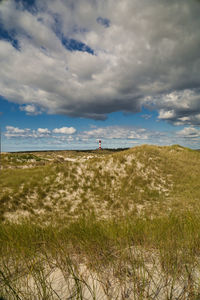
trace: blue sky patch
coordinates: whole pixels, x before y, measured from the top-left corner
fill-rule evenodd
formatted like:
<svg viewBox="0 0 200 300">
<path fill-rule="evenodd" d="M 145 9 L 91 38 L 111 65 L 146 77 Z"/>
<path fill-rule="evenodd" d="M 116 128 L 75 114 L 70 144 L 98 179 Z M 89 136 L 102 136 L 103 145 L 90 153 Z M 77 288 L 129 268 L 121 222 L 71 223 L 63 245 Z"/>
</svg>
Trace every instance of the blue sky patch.
<svg viewBox="0 0 200 300">
<path fill-rule="evenodd" d="M 26 10 L 33 14 L 37 14 L 38 11 L 36 5 L 36 1 L 34 0 L 15 0 L 16 6 L 18 8 Z"/>
<path fill-rule="evenodd" d="M 106 18 L 99 17 L 95 20 L 98 21 L 96 22 L 103 26 L 107 28 L 108 27 L 110 27 L 110 20 Z"/>
<path fill-rule="evenodd" d="M 62 43 L 66 48 L 67 49 L 70 51 L 76 51 L 87 52 L 93 55 L 94 55 L 94 50 L 85 44 L 80 41 L 74 39 L 62 37 Z"/>
<path fill-rule="evenodd" d="M 13 46 L 14 47 L 18 50 L 20 49 L 19 43 L 17 39 L 15 37 L 16 34 L 14 30 L 13 30 L 9 32 L 5 29 L 1 23 L 0 24 L 0 39 L 5 40 L 10 42 Z"/>
<path fill-rule="evenodd" d="M 64 36 L 61 29 L 62 27 L 62 20 L 60 15 L 58 14 L 53 14 L 54 22 L 52 29 L 59 38 L 67 50 L 72 51 L 76 51 L 87 52 L 94 55 L 94 50 L 84 43 L 75 39 L 69 38 Z M 87 32 L 87 30 L 83 28 L 82 30 L 77 26 L 74 27 L 74 32 Z"/>
</svg>

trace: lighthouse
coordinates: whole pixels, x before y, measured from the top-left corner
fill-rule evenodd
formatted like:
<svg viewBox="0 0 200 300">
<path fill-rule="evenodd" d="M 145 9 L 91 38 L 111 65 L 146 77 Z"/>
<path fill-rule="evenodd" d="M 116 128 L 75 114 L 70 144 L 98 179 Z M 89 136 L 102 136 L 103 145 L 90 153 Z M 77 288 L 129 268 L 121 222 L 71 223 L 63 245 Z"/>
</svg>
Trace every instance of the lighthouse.
<svg viewBox="0 0 200 300">
<path fill-rule="evenodd" d="M 99 140 L 99 150 L 101 150 L 101 140 Z"/>
</svg>

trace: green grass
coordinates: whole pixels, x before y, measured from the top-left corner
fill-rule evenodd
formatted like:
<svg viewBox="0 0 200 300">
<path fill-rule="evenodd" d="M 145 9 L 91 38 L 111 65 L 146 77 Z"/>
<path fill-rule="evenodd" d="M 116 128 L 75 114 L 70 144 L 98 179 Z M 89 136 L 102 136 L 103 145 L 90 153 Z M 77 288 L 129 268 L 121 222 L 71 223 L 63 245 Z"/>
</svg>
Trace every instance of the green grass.
<svg viewBox="0 0 200 300">
<path fill-rule="evenodd" d="M 108 286 L 109 279 L 115 286 L 115 290 L 120 289 L 122 294 L 125 287 L 131 294 L 130 299 L 152 299 L 158 294 L 156 299 L 160 299 L 161 295 L 165 294 L 165 299 L 199 299 L 199 281 L 197 275 L 200 269 L 199 257 L 200 249 L 200 214 L 185 213 L 178 216 L 173 215 L 152 219 L 144 219 L 127 216 L 119 220 L 111 219 L 98 221 L 92 214 L 71 223 L 63 223 L 63 226 L 42 226 L 26 222 L 20 224 L 6 223 L 0 226 L 1 263 L 0 274 L 0 287 L 2 291 L 2 296 L 12 299 L 11 295 L 17 294 L 22 300 L 27 292 L 31 295 L 33 287 L 27 282 L 26 291 L 22 284 L 27 276 L 33 279 L 36 286 L 34 291 L 39 299 L 60 299 L 55 295 L 61 291 L 54 290 L 53 282 L 49 283 L 49 276 L 56 268 L 65 272 L 64 280 L 68 289 L 65 296 L 74 295 L 73 299 L 84 299 L 85 290 L 89 291 L 91 299 L 95 299 L 95 291 L 90 280 L 81 273 L 81 265 L 85 266 L 90 274 L 96 274 L 93 283 L 98 282 L 106 294 L 113 293 L 113 298 L 115 293 Z M 150 285 L 154 286 L 155 292 L 149 290 Z M 169 290 L 173 294 L 169 298 Z M 143 281 L 144 285 L 140 286 Z"/>
<path fill-rule="evenodd" d="M 41 221 L 45 221 L 45 210 L 48 210 L 48 219 L 51 205 L 52 207 L 52 215 L 55 210 L 64 218 L 69 207 L 68 216 L 70 217 L 72 211 L 76 212 L 77 216 L 82 214 L 82 209 L 81 202 L 94 207 L 96 214 L 103 216 L 120 215 L 131 211 L 140 214 L 149 214 L 156 216 L 162 214 L 166 214 L 172 211 L 199 209 L 200 189 L 199 168 L 200 170 L 200 152 L 194 151 L 179 146 L 163 147 L 145 145 L 120 152 L 99 152 L 89 153 L 93 157 L 83 162 L 81 159 L 87 157 L 88 153 L 80 152 L 67 152 L 49 153 L 40 153 L 34 156 L 38 156 L 40 161 L 45 161 L 45 165 L 29 165 L 27 158 L 26 170 L 18 165 L 15 166 L 6 164 L 4 169 L 1 171 L 0 184 L 1 217 L 7 219 L 10 217 L 10 212 L 18 218 L 19 214 L 18 211 L 32 206 L 32 214 L 29 208 L 30 217 L 34 218 L 40 208 L 44 207 L 44 213 L 40 215 Z M 6 154 L 7 158 L 17 156 L 20 154 Z M 65 158 L 76 159 L 76 161 L 64 161 Z M 59 159 L 62 153 L 63 159 L 58 163 L 57 155 Z M 25 154 L 21 154 L 22 158 L 27 156 Z M 55 198 L 58 199 L 55 206 Z M 27 157 L 32 157 L 30 153 Z M 69 201 L 73 203 L 69 206 Z M 142 209 L 138 208 L 140 205 Z M 65 214 L 61 211 L 64 210 Z"/>
<path fill-rule="evenodd" d="M 0 176 L 0 296 L 7 300 L 12 299 L 153 299 L 187 299 L 196 300 L 200 299 L 200 283 L 199 279 L 200 263 L 200 152 L 178 146 L 162 147 L 145 145 L 122 151 L 96 151 L 84 152 L 74 151 L 30 153 L 10 153 L 2 155 L 3 167 Z"/>
</svg>

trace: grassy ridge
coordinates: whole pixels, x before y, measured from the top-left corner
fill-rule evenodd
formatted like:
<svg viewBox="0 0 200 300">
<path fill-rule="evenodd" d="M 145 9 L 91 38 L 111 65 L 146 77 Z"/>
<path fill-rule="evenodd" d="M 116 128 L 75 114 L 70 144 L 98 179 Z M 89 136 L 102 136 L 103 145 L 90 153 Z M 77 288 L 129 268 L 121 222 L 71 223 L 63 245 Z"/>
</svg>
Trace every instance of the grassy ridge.
<svg viewBox="0 0 200 300">
<path fill-rule="evenodd" d="M 91 154 L 69 152 L 59 153 L 45 153 L 22 155 L 22 160 L 19 159 L 19 154 L 10 154 L 4 157 L 3 165 L 6 167 L 1 171 L 0 182 L 0 201 L 1 205 L 0 212 L 1 218 L 7 220 L 15 220 L 26 217 L 44 222 L 65 218 L 73 219 L 89 211 L 100 217 L 120 216 L 128 213 L 134 215 L 157 215 L 166 214 L 176 210 L 199 210 L 200 180 L 199 176 L 200 164 L 200 153 L 179 146 L 161 147 L 144 145 L 139 147 L 116 153 L 102 151 Z M 16 160 L 16 155 L 18 163 L 14 168 L 11 161 Z M 34 160 L 35 155 L 38 159 Z"/>
</svg>

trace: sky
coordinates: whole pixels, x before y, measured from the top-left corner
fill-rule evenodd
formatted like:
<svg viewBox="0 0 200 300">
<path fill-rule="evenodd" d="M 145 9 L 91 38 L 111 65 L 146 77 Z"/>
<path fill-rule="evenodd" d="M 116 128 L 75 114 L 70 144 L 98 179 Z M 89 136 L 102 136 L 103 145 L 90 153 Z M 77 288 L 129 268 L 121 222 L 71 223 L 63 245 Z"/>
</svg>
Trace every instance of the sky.
<svg viewBox="0 0 200 300">
<path fill-rule="evenodd" d="M 37 0 L 0 0 L 0 115 L 2 151 L 16 151 L 78 149 L 98 149 L 98 139 L 102 140 L 102 148 L 125 148 L 145 144 L 167 145 L 178 144 L 194 149 L 200 149 L 200 0 L 175 0 L 171 1 L 155 0 Z"/>
</svg>

